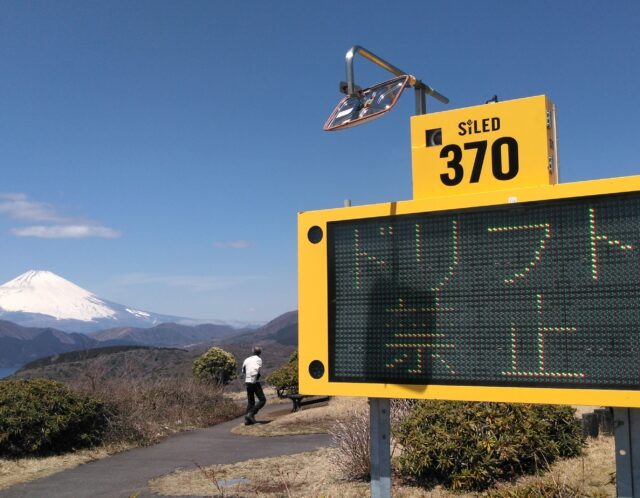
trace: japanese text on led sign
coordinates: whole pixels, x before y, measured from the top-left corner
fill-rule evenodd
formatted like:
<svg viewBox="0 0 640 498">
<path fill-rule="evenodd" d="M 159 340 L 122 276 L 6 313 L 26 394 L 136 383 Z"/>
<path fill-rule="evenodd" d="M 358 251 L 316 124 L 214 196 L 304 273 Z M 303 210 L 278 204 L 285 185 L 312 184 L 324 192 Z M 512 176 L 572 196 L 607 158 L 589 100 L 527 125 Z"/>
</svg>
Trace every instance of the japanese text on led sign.
<svg viewBox="0 0 640 498">
<path fill-rule="evenodd" d="M 450 212 L 438 212 L 328 223 L 329 301 L 329 380 L 335 382 L 374 382 L 398 384 L 423 384 L 640 389 L 640 194 L 628 194 L 552 201 Z"/>
</svg>

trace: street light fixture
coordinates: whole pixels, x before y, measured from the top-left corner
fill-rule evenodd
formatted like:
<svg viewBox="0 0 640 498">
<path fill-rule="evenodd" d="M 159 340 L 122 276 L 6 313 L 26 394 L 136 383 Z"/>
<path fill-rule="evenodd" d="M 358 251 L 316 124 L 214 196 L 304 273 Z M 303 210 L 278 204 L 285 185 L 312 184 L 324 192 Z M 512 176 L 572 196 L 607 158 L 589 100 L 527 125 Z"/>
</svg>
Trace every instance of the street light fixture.
<svg viewBox="0 0 640 498">
<path fill-rule="evenodd" d="M 355 126 L 379 117 L 390 110 L 395 104 L 406 87 L 409 86 L 415 88 L 416 102 L 416 114 L 426 114 L 426 95 L 430 95 L 445 104 L 449 102 L 447 98 L 415 77 L 401 70 L 364 48 L 356 45 L 349 49 L 345 57 L 347 81 L 340 84 L 341 91 L 347 95 L 338 104 L 325 123 L 323 129 L 328 132 Z M 353 63 L 353 59 L 357 53 L 395 75 L 394 79 L 363 89 L 355 85 Z"/>
</svg>

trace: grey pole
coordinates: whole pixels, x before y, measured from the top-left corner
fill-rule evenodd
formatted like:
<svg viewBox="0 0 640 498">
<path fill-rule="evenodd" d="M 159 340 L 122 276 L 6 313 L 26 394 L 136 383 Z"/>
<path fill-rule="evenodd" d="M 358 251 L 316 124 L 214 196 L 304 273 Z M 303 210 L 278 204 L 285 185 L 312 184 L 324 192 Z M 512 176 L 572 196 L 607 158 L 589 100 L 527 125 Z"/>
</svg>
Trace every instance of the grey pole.
<svg viewBox="0 0 640 498">
<path fill-rule="evenodd" d="M 616 465 L 616 485 L 618 498 L 633 498 L 640 497 L 640 409 L 636 408 L 614 408 L 614 427 L 615 443 Z"/>
<path fill-rule="evenodd" d="M 383 398 L 369 398 L 370 410 L 370 437 L 371 445 L 370 449 L 371 461 L 371 498 L 391 498 L 391 466 L 390 443 L 390 403 L 389 399 Z"/>
</svg>

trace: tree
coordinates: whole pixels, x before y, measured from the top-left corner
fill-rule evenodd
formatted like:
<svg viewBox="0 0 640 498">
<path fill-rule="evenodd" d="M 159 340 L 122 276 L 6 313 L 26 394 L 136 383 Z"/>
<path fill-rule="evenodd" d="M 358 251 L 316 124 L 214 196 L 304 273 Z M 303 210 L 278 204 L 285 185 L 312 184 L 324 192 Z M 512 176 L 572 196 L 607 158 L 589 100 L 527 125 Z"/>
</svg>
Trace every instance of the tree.
<svg viewBox="0 0 640 498">
<path fill-rule="evenodd" d="M 196 379 L 203 381 L 225 385 L 236 378 L 237 364 L 235 357 L 229 352 L 217 347 L 212 347 L 201 356 L 194 361 L 193 368 L 193 373 Z"/>
<path fill-rule="evenodd" d="M 298 353 L 294 351 L 291 355 L 287 363 L 284 364 L 270 374 L 266 379 L 269 384 L 276 388 L 276 390 L 278 397 L 284 397 L 285 395 L 298 393 Z"/>
</svg>

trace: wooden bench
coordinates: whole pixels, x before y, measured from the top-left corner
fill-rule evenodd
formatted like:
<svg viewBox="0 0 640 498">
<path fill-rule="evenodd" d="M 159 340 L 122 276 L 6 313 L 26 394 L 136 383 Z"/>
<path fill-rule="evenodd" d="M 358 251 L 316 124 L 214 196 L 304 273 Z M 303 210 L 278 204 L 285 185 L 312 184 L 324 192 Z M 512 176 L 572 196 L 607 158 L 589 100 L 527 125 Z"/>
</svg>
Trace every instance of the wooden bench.
<svg viewBox="0 0 640 498">
<path fill-rule="evenodd" d="M 291 400 L 293 404 L 292 412 L 297 412 L 301 407 L 323 402 L 327 402 L 330 398 L 329 396 L 324 397 L 310 396 L 303 395 L 297 394 L 288 394 L 283 397 Z M 313 398 L 311 399 L 305 399 L 306 398 Z"/>
</svg>

